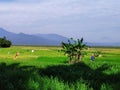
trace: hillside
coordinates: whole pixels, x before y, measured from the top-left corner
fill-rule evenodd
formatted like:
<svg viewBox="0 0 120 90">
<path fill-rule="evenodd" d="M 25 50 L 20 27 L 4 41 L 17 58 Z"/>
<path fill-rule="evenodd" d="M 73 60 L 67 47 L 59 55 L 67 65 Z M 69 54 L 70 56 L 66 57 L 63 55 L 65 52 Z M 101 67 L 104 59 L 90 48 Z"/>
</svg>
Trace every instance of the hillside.
<svg viewBox="0 0 120 90">
<path fill-rule="evenodd" d="M 65 43 L 68 39 L 69 38 L 56 34 L 32 34 L 32 35 L 21 33 L 15 34 L 17 33 L 10 32 L 2 28 L 0 28 L 0 37 L 4 37 L 4 36 L 11 41 L 13 45 L 52 45 L 57 46 L 55 45 L 60 45 L 63 40 Z M 98 42 L 97 43 L 91 42 L 86 42 L 87 45 L 92 46 L 120 46 L 120 42 L 107 43 L 106 41 L 106 43 Z"/>
<path fill-rule="evenodd" d="M 68 38 L 64 37 L 60 35 L 54 34 L 36 34 L 32 35 L 21 33 L 17 34 L 12 32 L 10 32 L 2 28 L 0 28 L 0 37 L 3 37 L 4 36 L 8 39 L 14 44 L 12 45 L 60 45 L 62 41 L 67 41 Z"/>
</svg>

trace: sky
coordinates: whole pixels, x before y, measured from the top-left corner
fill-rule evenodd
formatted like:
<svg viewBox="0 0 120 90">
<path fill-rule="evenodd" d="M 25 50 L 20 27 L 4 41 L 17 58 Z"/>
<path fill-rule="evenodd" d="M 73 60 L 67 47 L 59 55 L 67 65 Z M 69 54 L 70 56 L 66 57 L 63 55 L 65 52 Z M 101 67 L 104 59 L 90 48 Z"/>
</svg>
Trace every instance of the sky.
<svg viewBox="0 0 120 90">
<path fill-rule="evenodd" d="M 85 41 L 90 42 L 107 42 L 105 43 L 114 42 L 120 42 L 120 0 L 0 0 L 0 27 L 5 29 L 11 32 L 18 33 L 22 32 L 28 34 L 36 34 L 38 33 L 43 34 L 47 34 L 52 33 L 62 35 L 69 38 L 73 37 L 75 39 L 83 37 Z"/>
</svg>

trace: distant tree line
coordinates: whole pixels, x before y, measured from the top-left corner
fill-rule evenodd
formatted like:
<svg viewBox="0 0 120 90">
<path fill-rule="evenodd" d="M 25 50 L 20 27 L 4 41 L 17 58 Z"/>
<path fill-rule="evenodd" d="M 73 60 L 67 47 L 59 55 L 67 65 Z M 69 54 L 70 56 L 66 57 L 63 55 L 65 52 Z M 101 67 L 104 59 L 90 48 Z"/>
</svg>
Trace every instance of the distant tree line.
<svg viewBox="0 0 120 90">
<path fill-rule="evenodd" d="M 2 48 L 6 48 L 11 46 L 12 45 L 11 41 L 6 39 L 6 37 L 2 37 L 4 38 L 0 38 L 0 47 Z"/>
</svg>

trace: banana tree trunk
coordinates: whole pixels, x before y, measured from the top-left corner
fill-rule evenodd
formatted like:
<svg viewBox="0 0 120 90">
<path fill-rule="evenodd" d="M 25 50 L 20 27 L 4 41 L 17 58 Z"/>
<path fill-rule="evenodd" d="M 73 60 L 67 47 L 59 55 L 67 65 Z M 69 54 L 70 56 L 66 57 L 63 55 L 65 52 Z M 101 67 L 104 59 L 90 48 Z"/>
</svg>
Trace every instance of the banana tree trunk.
<svg viewBox="0 0 120 90">
<path fill-rule="evenodd" d="M 73 64 L 73 60 L 72 62 L 73 59 L 73 56 L 69 56 L 69 64 Z"/>
<path fill-rule="evenodd" d="M 82 52 L 78 52 L 78 57 L 77 62 L 79 62 L 80 61 L 81 53 Z"/>
<path fill-rule="evenodd" d="M 70 55 L 69 60 L 69 64 L 71 64 L 72 58 Z"/>
</svg>

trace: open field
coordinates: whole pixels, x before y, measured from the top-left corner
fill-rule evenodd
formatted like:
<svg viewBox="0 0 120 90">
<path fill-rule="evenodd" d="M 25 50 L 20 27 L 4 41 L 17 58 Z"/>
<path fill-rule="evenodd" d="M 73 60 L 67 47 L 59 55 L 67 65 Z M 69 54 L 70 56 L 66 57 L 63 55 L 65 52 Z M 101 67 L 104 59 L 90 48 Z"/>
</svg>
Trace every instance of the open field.
<svg viewBox="0 0 120 90">
<path fill-rule="evenodd" d="M 119 90 L 120 82 L 120 48 L 89 48 L 87 51 L 86 49 L 87 55 L 84 56 L 83 60 L 79 63 L 73 65 L 69 65 L 67 56 L 64 55 L 63 52 L 60 52 L 61 47 L 56 47 L 30 46 L 13 46 L 10 48 L 0 48 L 0 90 Z M 94 62 L 90 62 L 90 57 L 92 53 L 97 53 L 98 51 L 101 55 L 101 57 L 96 57 Z M 19 56 L 15 59 L 14 58 L 16 52 L 19 52 Z"/>
</svg>

